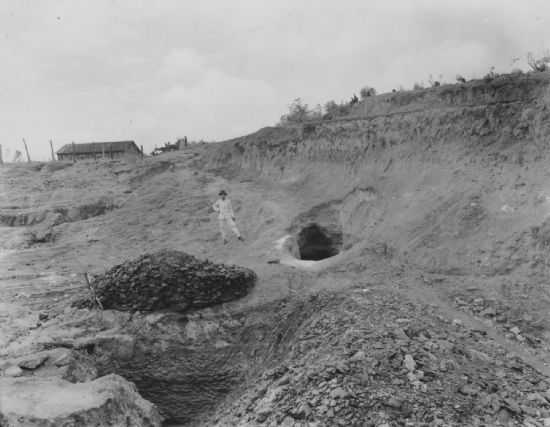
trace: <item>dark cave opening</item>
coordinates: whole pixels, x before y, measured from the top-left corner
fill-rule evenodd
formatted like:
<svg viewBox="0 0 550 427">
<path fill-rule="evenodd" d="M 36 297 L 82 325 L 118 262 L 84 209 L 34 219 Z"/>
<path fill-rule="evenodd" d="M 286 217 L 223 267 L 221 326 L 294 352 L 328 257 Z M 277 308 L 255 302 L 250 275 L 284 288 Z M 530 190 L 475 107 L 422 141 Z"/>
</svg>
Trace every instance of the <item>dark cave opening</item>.
<svg viewBox="0 0 550 427">
<path fill-rule="evenodd" d="M 301 229 L 297 237 L 297 241 L 301 260 L 312 260 L 316 261 L 328 258 L 337 255 L 340 251 L 342 243 L 342 233 L 338 232 L 330 231 L 326 228 L 322 227 L 317 224 L 313 223 Z"/>
</svg>

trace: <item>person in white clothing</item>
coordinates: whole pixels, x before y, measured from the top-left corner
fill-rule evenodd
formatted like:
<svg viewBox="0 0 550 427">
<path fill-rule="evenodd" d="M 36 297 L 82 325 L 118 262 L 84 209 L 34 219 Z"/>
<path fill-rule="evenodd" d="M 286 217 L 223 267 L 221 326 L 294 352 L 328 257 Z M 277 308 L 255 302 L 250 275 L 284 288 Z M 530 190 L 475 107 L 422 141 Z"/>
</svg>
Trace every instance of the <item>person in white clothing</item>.
<svg viewBox="0 0 550 427">
<path fill-rule="evenodd" d="M 235 217 L 230 200 L 227 196 L 227 193 L 224 189 L 219 192 L 220 199 L 215 202 L 213 206 L 213 210 L 218 213 L 218 218 L 220 230 L 223 240 L 224 244 L 228 243 L 225 227 L 229 227 L 231 231 L 235 234 L 240 241 L 244 240 L 241 235 L 239 231 L 235 222 Z"/>
</svg>

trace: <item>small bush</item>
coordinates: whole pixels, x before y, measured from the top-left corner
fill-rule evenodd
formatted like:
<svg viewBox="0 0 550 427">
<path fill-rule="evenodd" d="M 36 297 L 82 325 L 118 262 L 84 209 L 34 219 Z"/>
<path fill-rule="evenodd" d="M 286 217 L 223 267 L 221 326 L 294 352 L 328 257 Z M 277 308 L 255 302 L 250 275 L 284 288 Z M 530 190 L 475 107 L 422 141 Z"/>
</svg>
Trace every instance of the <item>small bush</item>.
<svg viewBox="0 0 550 427">
<path fill-rule="evenodd" d="M 333 119 L 339 117 L 345 116 L 349 114 L 351 110 L 351 103 L 342 103 L 338 104 L 332 100 L 325 104 L 325 115 L 322 117 L 328 119 Z"/>
<path fill-rule="evenodd" d="M 289 106 L 289 112 L 281 117 L 280 124 L 302 123 L 308 120 L 322 119 L 322 109 L 319 104 L 314 110 L 310 110 L 307 104 L 303 103 L 302 98 L 296 98 Z"/>
<path fill-rule="evenodd" d="M 527 55 L 527 62 L 533 72 L 544 72 L 550 70 L 550 53 L 548 52 L 544 55 L 539 58 L 536 58 L 533 53 L 529 52 Z"/>
<path fill-rule="evenodd" d="M 466 79 L 461 75 L 457 75 L 456 77 L 456 81 L 459 83 L 466 83 Z"/>
<path fill-rule="evenodd" d="M 373 88 L 368 86 L 364 86 L 360 91 L 360 93 L 361 99 L 365 99 L 369 97 L 375 96 L 377 94 L 376 89 Z"/>
<path fill-rule="evenodd" d="M 287 114 L 281 117 L 281 122 L 302 122 L 307 119 L 308 111 L 308 105 L 302 102 L 301 98 L 296 98 L 289 106 L 289 110 Z"/>
<path fill-rule="evenodd" d="M 423 90 L 425 88 L 423 84 L 418 82 L 415 82 L 413 86 L 413 90 Z"/>
<path fill-rule="evenodd" d="M 434 80 L 433 76 L 431 75 L 430 74 L 428 81 L 431 87 L 439 87 L 441 84 L 439 80 Z M 439 75 L 439 78 L 441 79 L 444 77 L 441 75 Z"/>
<path fill-rule="evenodd" d="M 486 74 L 483 78 L 483 80 L 487 83 L 491 82 L 493 80 L 499 76 L 499 74 L 494 71 L 495 69 L 495 67 L 491 67 L 489 73 Z"/>
</svg>

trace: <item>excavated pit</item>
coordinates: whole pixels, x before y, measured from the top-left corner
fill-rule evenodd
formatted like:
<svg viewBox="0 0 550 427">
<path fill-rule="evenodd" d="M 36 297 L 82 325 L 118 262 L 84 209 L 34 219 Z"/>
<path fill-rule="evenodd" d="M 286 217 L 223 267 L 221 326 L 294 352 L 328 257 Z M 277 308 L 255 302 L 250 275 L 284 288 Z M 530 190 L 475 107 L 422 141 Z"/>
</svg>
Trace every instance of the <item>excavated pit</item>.
<svg viewBox="0 0 550 427">
<path fill-rule="evenodd" d="M 287 356 L 301 325 L 324 305 L 328 300 L 312 296 L 295 301 L 279 300 L 252 309 L 237 311 L 211 308 L 184 315 L 171 312 L 135 315 L 129 318 L 128 314 L 116 311 L 104 312 L 105 319 L 110 318 L 113 323 L 123 326 L 114 333 L 103 333 L 78 343 L 81 351 L 85 349 L 94 360 L 99 376 L 115 373 L 134 383 L 143 397 L 156 405 L 166 421 L 164 425 L 201 425 L 200 420 L 211 415 L 217 406 L 232 393 L 240 393 L 243 386 L 269 368 L 275 366 Z"/>
<path fill-rule="evenodd" d="M 297 241 L 300 255 L 300 259 L 305 260 L 319 261 L 337 255 L 341 250 L 343 239 L 342 233 L 338 230 L 331 231 L 327 228 L 321 226 L 315 223 L 313 223 L 301 229 L 297 236 Z"/>
</svg>

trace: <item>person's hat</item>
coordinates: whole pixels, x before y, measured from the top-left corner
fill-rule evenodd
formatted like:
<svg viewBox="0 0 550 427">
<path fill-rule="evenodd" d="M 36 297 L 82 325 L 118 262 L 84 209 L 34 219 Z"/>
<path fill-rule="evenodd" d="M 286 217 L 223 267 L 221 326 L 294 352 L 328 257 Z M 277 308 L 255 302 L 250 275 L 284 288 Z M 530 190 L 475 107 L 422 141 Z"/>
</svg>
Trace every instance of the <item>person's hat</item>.
<svg viewBox="0 0 550 427">
<path fill-rule="evenodd" d="M 222 195 L 227 195 L 227 192 L 225 190 L 221 190 L 219 193 L 220 197 Z"/>
</svg>

